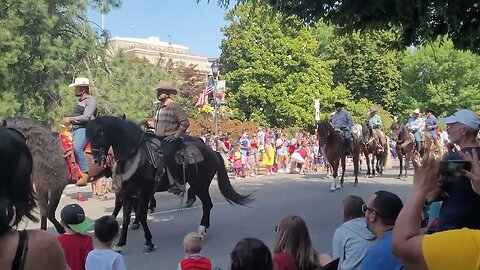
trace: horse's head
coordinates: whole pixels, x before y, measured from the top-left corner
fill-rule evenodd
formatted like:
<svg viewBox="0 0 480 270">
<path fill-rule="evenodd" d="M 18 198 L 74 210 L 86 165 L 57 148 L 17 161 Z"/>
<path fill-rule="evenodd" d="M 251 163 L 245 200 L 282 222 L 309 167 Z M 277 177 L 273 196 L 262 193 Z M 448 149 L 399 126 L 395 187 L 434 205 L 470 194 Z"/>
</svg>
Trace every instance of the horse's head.
<svg viewBox="0 0 480 270">
<path fill-rule="evenodd" d="M 93 158 L 94 163 L 99 165 L 103 165 L 105 163 L 108 152 L 111 146 L 111 144 L 107 138 L 106 133 L 107 132 L 105 126 L 101 125 L 97 120 L 93 120 L 88 123 L 86 130 L 86 135 L 87 139 L 90 143 L 91 151 Z"/>
<path fill-rule="evenodd" d="M 367 143 L 369 142 L 372 136 L 372 129 L 370 125 L 366 122 L 362 124 L 362 142 L 366 144 Z"/>
<path fill-rule="evenodd" d="M 330 123 L 330 122 L 325 121 L 318 124 L 317 135 L 319 141 L 319 145 L 320 147 L 324 147 L 326 143 L 328 137 L 334 132 L 335 132 L 333 128 Z"/>
<path fill-rule="evenodd" d="M 400 136 L 403 128 L 403 125 L 398 121 L 394 121 L 396 122 L 393 122 L 390 128 L 391 139 L 396 142 L 396 141 L 400 140 Z"/>
</svg>

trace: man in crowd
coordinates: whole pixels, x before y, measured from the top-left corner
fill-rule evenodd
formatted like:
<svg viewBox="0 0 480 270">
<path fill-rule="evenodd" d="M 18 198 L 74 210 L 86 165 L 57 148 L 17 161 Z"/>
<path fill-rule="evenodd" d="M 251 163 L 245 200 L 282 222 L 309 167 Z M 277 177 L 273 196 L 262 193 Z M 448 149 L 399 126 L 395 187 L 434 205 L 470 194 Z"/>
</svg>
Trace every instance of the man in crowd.
<svg viewBox="0 0 480 270">
<path fill-rule="evenodd" d="M 430 194 L 437 200 L 443 200 L 438 219 L 439 223 L 436 229 L 438 231 L 463 228 L 480 229 L 480 195 L 474 192 L 471 185 L 466 177 L 462 177 L 461 181 L 456 181 L 445 183 Z M 445 160 L 462 160 L 461 152 L 471 152 L 473 148 L 480 152 L 476 138 L 480 128 L 480 117 L 473 111 L 464 109 L 456 112 L 452 115 L 448 117 L 439 120 L 447 124 L 447 130 L 450 141 L 460 147 L 460 151 L 451 154 L 445 157 Z"/>
<path fill-rule="evenodd" d="M 376 236 L 370 232 L 366 226 L 365 215 L 362 211 L 362 207 L 364 203 L 363 199 L 357 196 L 351 195 L 353 196 L 348 196 L 343 199 L 343 224 L 335 231 L 332 242 L 333 252 L 332 254 L 333 258 L 339 258 L 339 269 L 346 270 L 355 270 L 360 268 L 362 261 L 368 249 L 372 247 L 375 243 Z"/>
<path fill-rule="evenodd" d="M 161 81 L 155 89 L 156 91 L 157 98 L 160 102 L 158 104 L 154 115 L 155 121 L 155 133 L 161 141 L 161 145 L 166 164 L 173 179 L 169 179 L 172 186 L 168 191 L 171 193 L 178 194 L 182 192 L 182 189 L 177 185 L 184 182 L 181 180 L 182 174 L 180 167 L 176 163 L 174 157 L 176 152 L 184 146 L 182 137 L 189 126 L 189 120 L 179 104 L 173 100 L 171 96 L 176 94 L 177 92 L 169 81 Z"/>
<path fill-rule="evenodd" d="M 351 134 L 351 129 L 353 126 L 353 120 L 351 115 L 348 111 L 344 109 L 345 106 L 346 105 L 340 102 L 336 102 L 334 103 L 335 109 L 335 113 L 332 117 L 332 126 L 336 129 L 340 129 L 342 132 L 347 144 L 347 154 L 352 154 L 353 152 L 354 147 L 353 146 L 353 142 Z"/>
<path fill-rule="evenodd" d="M 370 197 L 367 203 L 363 205 L 362 209 L 365 214 L 367 228 L 375 235 L 378 240 L 377 244 L 368 250 L 363 260 L 361 269 L 368 270 L 384 269 L 385 270 L 399 270 L 404 268 L 398 259 L 393 255 L 391 247 L 392 239 L 392 231 L 395 225 L 395 222 L 403 206 L 401 199 L 396 195 L 387 191 L 378 191 Z"/>
<path fill-rule="evenodd" d="M 413 187 L 405 206 L 402 210 L 397 220 L 397 223 L 394 229 L 392 245 L 394 253 L 408 269 L 428 269 L 432 270 L 455 269 L 480 269 L 480 230 L 476 229 L 461 228 L 430 234 L 422 234 L 418 218 L 422 210 L 427 194 L 438 187 L 438 171 L 440 167 L 440 163 L 439 158 L 427 151 L 421 162 L 418 157 L 413 162 L 415 169 Z M 470 162 L 471 166 L 471 170 L 465 172 L 465 176 L 470 179 L 465 181 L 478 196 L 480 193 L 480 165 L 477 152 L 474 148 L 471 154 L 460 153 L 459 155 L 466 161 Z M 472 208 L 468 203 L 463 205 L 464 208 Z"/>
<path fill-rule="evenodd" d="M 89 86 L 89 78 L 76 78 L 73 84 L 70 84 L 69 87 L 74 87 L 75 96 L 79 98 L 74 109 L 73 116 L 69 117 L 64 117 L 62 123 L 65 125 L 72 125 L 75 159 L 82 172 L 82 178 L 77 181 L 77 186 L 86 186 L 88 181 L 88 166 L 87 159 L 84 152 L 87 145 L 86 134 L 86 128 L 89 121 L 95 119 L 97 112 L 97 105 L 95 99 L 90 95 Z"/>
</svg>

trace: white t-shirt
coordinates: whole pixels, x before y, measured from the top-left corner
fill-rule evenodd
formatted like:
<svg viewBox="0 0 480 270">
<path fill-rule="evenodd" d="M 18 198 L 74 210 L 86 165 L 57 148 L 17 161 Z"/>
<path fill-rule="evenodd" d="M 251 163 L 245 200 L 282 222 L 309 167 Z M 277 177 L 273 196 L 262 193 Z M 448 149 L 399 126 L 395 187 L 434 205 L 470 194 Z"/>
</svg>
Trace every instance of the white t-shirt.
<svg viewBox="0 0 480 270">
<path fill-rule="evenodd" d="M 85 265 L 86 270 L 126 270 L 126 268 L 123 257 L 122 255 L 109 249 L 95 249 L 88 253 L 86 261 L 86 267 Z"/>
</svg>

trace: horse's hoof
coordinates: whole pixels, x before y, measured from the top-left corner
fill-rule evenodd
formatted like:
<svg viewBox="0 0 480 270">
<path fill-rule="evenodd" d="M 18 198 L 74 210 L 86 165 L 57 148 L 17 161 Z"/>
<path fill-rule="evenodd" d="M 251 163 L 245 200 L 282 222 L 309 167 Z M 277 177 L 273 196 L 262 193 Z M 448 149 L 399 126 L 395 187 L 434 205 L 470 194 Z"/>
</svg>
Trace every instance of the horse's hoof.
<svg viewBox="0 0 480 270">
<path fill-rule="evenodd" d="M 123 246 L 119 246 L 117 245 L 112 248 L 112 250 L 116 252 L 121 254 L 123 250 Z"/>
<path fill-rule="evenodd" d="M 401 178 L 400 174 L 399 176 L 395 177 L 397 179 L 401 179 Z"/>
<path fill-rule="evenodd" d="M 155 250 L 156 248 L 156 246 L 152 244 L 153 245 L 146 245 L 144 248 L 144 253 L 147 254 Z"/>
<path fill-rule="evenodd" d="M 136 223 L 134 223 L 130 225 L 130 230 L 138 230 L 140 228 L 140 224 Z"/>
<path fill-rule="evenodd" d="M 335 192 L 335 189 L 330 188 L 330 192 Z"/>
<path fill-rule="evenodd" d="M 202 225 L 201 224 L 198 228 L 197 232 L 204 238 L 202 239 L 205 239 L 207 231 L 206 228 L 206 226 Z"/>
<path fill-rule="evenodd" d="M 195 200 L 188 200 L 185 204 L 184 208 L 188 208 L 192 207 L 193 203 L 194 205 Z"/>
</svg>

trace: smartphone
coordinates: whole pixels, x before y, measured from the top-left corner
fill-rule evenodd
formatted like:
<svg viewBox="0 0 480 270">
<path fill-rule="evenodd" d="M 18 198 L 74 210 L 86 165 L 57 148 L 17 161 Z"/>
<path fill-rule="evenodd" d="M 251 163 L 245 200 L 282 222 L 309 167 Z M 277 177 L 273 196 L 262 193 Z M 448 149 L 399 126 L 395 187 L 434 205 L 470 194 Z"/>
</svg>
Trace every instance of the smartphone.
<svg viewBox="0 0 480 270">
<path fill-rule="evenodd" d="M 450 160 L 446 161 L 442 161 L 440 165 L 439 176 L 439 181 L 441 184 L 450 183 L 456 182 L 461 180 L 464 175 L 464 170 L 469 171 L 471 170 L 471 164 L 469 161 L 459 160 Z"/>
</svg>

